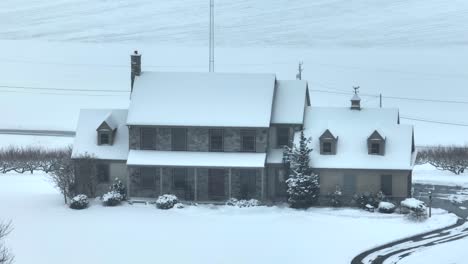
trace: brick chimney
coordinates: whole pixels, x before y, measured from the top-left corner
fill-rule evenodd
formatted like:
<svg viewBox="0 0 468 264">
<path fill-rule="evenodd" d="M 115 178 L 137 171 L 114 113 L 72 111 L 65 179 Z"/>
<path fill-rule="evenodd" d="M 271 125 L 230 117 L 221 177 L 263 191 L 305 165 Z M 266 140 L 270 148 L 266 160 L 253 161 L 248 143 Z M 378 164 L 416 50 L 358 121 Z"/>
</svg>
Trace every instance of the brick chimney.
<svg viewBox="0 0 468 264">
<path fill-rule="evenodd" d="M 141 75 L 141 53 L 140 55 L 136 49 L 132 55 L 131 53 L 131 91 L 133 91 L 133 88 L 135 77 Z"/>
</svg>

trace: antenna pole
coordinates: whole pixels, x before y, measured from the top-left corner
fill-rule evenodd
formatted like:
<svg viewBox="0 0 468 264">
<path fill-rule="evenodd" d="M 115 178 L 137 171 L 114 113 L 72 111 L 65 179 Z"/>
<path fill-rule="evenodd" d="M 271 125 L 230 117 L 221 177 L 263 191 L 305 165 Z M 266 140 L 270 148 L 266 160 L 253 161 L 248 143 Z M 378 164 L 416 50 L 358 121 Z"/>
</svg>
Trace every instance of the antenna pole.
<svg viewBox="0 0 468 264">
<path fill-rule="evenodd" d="M 380 108 L 382 108 L 382 96 L 381 92 L 379 96 L 380 100 Z"/>
<path fill-rule="evenodd" d="M 209 72 L 214 72 L 214 0 L 210 0 L 210 19 L 209 38 Z"/>
<path fill-rule="evenodd" d="M 304 69 L 302 67 L 303 63 L 301 60 L 298 65 L 298 72 L 296 76 L 296 79 L 301 80 L 302 78 L 302 73 Z"/>
</svg>

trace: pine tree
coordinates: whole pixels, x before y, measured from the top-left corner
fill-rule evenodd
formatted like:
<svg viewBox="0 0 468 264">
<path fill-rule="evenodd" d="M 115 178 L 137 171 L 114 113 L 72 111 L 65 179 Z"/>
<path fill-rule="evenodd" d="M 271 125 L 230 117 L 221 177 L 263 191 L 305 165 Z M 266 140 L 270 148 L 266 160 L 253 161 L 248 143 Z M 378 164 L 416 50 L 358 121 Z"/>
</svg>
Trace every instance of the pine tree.
<svg viewBox="0 0 468 264">
<path fill-rule="evenodd" d="M 306 138 L 303 131 L 301 131 L 300 137 L 299 148 L 295 145 L 291 148 L 285 148 L 284 159 L 289 164 L 290 174 L 286 182 L 288 186 L 287 192 L 289 196 L 288 201 L 293 208 L 307 208 L 315 204 L 318 200 L 320 187 L 319 182 L 319 176 L 315 173 L 313 171 L 309 164 L 310 162 L 310 153 L 314 150 L 308 146 L 312 140 Z"/>
</svg>

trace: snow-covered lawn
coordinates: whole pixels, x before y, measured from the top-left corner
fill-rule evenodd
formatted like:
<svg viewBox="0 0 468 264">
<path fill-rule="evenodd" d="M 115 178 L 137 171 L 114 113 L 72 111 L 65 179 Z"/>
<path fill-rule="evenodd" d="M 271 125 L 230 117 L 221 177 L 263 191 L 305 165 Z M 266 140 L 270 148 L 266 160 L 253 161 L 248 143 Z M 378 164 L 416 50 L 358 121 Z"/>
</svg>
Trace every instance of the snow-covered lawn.
<svg viewBox="0 0 468 264">
<path fill-rule="evenodd" d="M 16 264 L 83 263 L 138 263 L 154 259 L 162 263 L 303 263 L 307 261 L 317 263 L 347 263 L 360 252 L 380 244 L 454 223 L 456 217 L 439 210 L 429 221 L 422 223 L 413 223 L 396 214 L 388 215 L 366 212 L 354 209 L 339 209 L 315 208 L 305 211 L 276 207 L 237 208 L 207 205 L 164 211 L 151 206 L 137 205 L 125 205 L 117 207 L 104 207 L 94 201 L 89 209 L 78 211 L 69 209 L 63 205 L 62 197 L 50 184 L 44 175 L 10 175 L 0 175 L 0 218 L 13 220 L 14 230 L 6 241 L 16 256 Z"/>
<path fill-rule="evenodd" d="M 403 259 L 399 264 L 440 264 L 444 263 L 451 264 L 463 264 L 468 262 L 468 238 L 465 238 L 455 241 L 438 245 L 421 250 L 411 254 L 409 257 Z"/>
<path fill-rule="evenodd" d="M 415 166 L 413 173 L 413 183 L 430 184 L 439 185 L 468 187 L 468 172 L 462 173 L 464 174 L 457 175 L 451 172 L 439 170 L 429 164 Z"/>
</svg>

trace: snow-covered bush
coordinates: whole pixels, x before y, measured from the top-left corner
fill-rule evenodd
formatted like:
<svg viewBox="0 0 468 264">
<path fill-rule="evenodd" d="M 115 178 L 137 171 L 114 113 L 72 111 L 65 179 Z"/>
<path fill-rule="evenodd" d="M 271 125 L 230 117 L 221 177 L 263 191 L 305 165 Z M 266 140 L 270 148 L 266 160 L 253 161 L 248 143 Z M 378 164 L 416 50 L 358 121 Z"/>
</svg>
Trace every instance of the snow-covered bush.
<svg viewBox="0 0 468 264">
<path fill-rule="evenodd" d="M 119 192 L 115 191 L 110 191 L 102 196 L 102 200 L 104 205 L 107 206 L 115 206 L 120 204 L 123 199 L 122 195 Z"/>
<path fill-rule="evenodd" d="M 393 203 L 387 202 L 380 202 L 378 206 L 378 211 L 381 213 L 385 213 L 389 214 L 394 212 L 396 208 L 396 207 Z"/>
<path fill-rule="evenodd" d="M 116 192 L 120 194 L 121 196 L 121 201 L 126 200 L 126 189 L 124 185 L 120 179 L 116 178 L 115 177 L 113 184 L 110 186 L 109 191 L 112 192 Z"/>
<path fill-rule="evenodd" d="M 156 201 L 156 207 L 160 209 L 169 209 L 173 208 L 175 204 L 179 203 L 178 199 L 175 195 L 169 194 L 165 194 L 160 196 L 159 196 L 157 200 Z"/>
<path fill-rule="evenodd" d="M 365 207 L 368 205 L 373 206 L 371 207 L 376 208 L 378 207 L 381 200 L 380 199 L 378 195 L 370 192 L 364 192 L 366 193 L 358 194 L 354 195 L 353 200 L 359 208 L 363 209 L 367 209 L 369 207 Z"/>
<path fill-rule="evenodd" d="M 174 205 L 174 208 L 181 209 L 183 209 L 185 207 L 184 204 L 180 203 L 178 203 Z"/>
<path fill-rule="evenodd" d="M 425 203 L 421 201 L 414 198 L 408 198 L 404 200 L 400 204 L 402 209 L 402 213 L 409 212 L 408 217 L 410 220 L 419 221 L 423 221 L 428 218 L 427 217 L 427 209 Z"/>
<path fill-rule="evenodd" d="M 88 198 L 87 196 L 83 194 L 79 194 L 72 198 L 70 204 L 70 208 L 75 209 L 84 209 L 88 207 L 89 201 L 88 203 Z"/>
<path fill-rule="evenodd" d="M 340 186 L 336 186 L 336 188 L 334 192 L 328 194 L 329 201 L 330 205 L 334 207 L 338 207 L 342 206 L 343 202 L 342 201 L 342 192 Z"/>
<path fill-rule="evenodd" d="M 260 206 L 261 205 L 260 201 L 256 200 L 257 199 L 243 200 L 239 200 L 235 198 L 230 198 L 226 203 L 226 205 L 231 206 L 235 206 L 241 208 L 247 207 L 251 207 Z"/>
<path fill-rule="evenodd" d="M 283 159 L 289 165 L 290 173 L 289 177 L 286 181 L 288 187 L 287 192 L 289 196 L 288 201 L 291 207 L 296 208 L 307 208 L 313 205 L 318 201 L 320 188 L 319 179 L 318 174 L 314 173 L 309 165 L 310 161 L 310 156 L 309 156 L 313 149 L 309 147 L 311 139 L 305 138 L 304 131 L 301 131 L 300 136 L 299 148 L 295 145 L 291 148 L 286 147 Z"/>
</svg>

